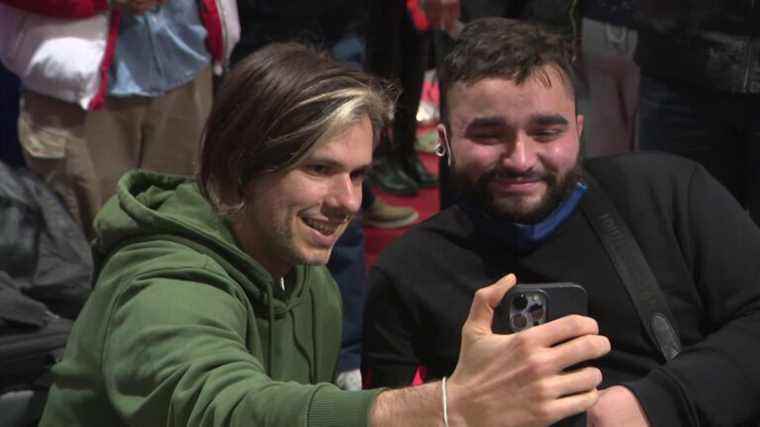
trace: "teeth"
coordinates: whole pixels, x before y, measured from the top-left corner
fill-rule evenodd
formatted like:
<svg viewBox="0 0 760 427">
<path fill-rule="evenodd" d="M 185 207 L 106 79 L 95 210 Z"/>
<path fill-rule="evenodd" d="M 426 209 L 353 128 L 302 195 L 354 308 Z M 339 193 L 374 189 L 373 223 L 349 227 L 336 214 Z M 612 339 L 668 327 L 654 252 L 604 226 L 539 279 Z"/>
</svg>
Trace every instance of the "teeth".
<svg viewBox="0 0 760 427">
<path fill-rule="evenodd" d="M 304 222 L 310 227 L 315 229 L 321 233 L 325 235 L 331 235 L 336 231 L 337 227 L 326 224 L 322 222 L 315 221 L 308 219 L 304 219 Z"/>
</svg>

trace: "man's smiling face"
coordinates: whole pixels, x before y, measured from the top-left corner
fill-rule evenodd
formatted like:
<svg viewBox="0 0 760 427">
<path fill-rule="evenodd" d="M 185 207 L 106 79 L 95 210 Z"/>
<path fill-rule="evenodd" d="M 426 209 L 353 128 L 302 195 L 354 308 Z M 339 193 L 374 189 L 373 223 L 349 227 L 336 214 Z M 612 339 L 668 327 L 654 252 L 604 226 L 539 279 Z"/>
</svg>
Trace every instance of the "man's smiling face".
<svg viewBox="0 0 760 427">
<path fill-rule="evenodd" d="M 360 207 L 362 196 L 362 183 L 372 159 L 373 131 L 370 121 L 366 116 L 343 132 L 319 145 L 293 169 L 283 172 L 269 174 L 255 179 L 249 184 L 246 195 L 250 201 L 245 211 L 234 221 L 233 229 L 244 250 L 267 269 L 273 277 L 282 277 L 296 264 L 325 264 L 329 259 L 333 246 Z"/>
<path fill-rule="evenodd" d="M 546 66 L 517 86 L 513 81 L 497 77 L 480 80 L 472 84 L 459 82 L 452 85 L 447 96 L 450 128 L 450 148 L 454 161 L 454 173 L 463 192 L 478 199 L 489 214 L 516 222 L 531 223 L 539 222 L 557 206 L 568 191 L 573 188 L 577 177 L 583 117 L 576 114 L 573 94 L 568 83 L 554 66 Z"/>
</svg>

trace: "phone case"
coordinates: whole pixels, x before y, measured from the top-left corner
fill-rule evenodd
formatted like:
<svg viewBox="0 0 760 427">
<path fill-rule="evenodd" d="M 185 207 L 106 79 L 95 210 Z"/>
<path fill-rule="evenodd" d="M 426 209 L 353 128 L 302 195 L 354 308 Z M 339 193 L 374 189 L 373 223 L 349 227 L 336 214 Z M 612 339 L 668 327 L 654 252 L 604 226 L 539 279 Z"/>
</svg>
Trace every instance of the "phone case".
<svg viewBox="0 0 760 427">
<path fill-rule="evenodd" d="M 518 284 L 507 293 L 495 310 L 493 325 L 494 332 L 501 333 L 512 333 L 545 323 L 572 314 L 587 315 L 587 294 L 584 288 L 577 284 L 569 282 L 554 283 Z"/>
</svg>

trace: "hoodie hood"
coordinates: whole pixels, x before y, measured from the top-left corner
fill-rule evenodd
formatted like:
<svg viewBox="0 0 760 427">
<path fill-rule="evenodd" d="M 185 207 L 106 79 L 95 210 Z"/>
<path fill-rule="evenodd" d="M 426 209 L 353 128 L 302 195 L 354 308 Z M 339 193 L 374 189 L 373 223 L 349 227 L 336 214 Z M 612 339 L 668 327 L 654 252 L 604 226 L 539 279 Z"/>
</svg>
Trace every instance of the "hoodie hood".
<svg viewBox="0 0 760 427">
<path fill-rule="evenodd" d="M 189 240 L 205 247 L 222 258 L 242 274 L 244 283 L 240 283 L 254 304 L 258 303 L 274 309 L 274 315 L 282 314 L 292 308 L 304 294 L 303 284 L 308 271 L 302 266 L 296 266 L 289 276 L 293 288 L 287 298 L 277 299 L 272 298 L 274 286 L 273 278 L 258 262 L 241 250 L 231 230 L 229 221 L 215 212 L 210 204 L 202 195 L 194 179 L 188 177 L 162 174 L 140 170 L 128 172 L 119 181 L 116 196 L 110 199 L 95 219 L 96 239 L 94 245 L 94 254 L 97 265 L 102 266 L 109 255 L 130 241 L 154 237 L 161 240 L 161 236 L 173 236 Z"/>
</svg>

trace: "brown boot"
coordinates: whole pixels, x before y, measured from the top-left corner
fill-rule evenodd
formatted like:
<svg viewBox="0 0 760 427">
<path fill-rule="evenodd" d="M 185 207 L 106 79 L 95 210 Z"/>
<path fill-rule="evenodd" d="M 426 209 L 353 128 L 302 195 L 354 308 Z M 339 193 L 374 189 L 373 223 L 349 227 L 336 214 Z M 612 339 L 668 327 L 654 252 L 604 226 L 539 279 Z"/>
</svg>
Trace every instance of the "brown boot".
<svg viewBox="0 0 760 427">
<path fill-rule="evenodd" d="M 373 203 L 365 210 L 363 215 L 364 225 L 386 229 L 403 227 L 412 224 L 418 219 L 419 215 L 417 211 L 409 207 L 395 206 L 385 203 L 377 196 Z"/>
</svg>

